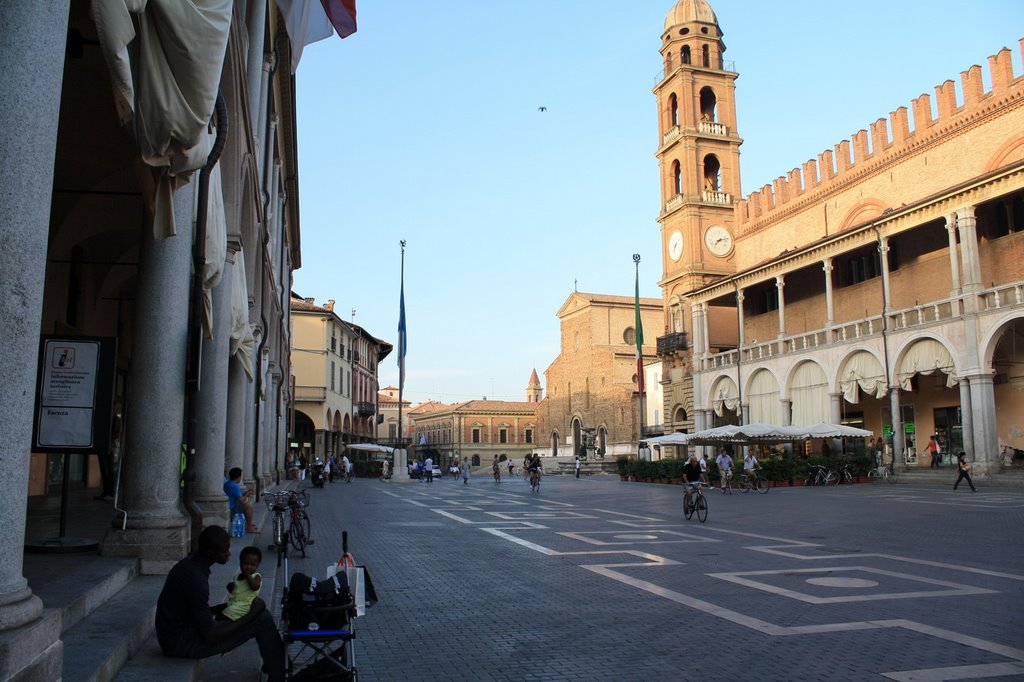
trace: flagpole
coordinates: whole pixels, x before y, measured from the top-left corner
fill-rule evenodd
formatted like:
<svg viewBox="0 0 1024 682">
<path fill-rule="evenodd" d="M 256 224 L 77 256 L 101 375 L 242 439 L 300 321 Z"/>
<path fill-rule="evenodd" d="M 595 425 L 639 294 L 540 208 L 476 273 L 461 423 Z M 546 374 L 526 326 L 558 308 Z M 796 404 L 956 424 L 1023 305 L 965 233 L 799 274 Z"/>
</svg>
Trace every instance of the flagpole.
<svg viewBox="0 0 1024 682">
<path fill-rule="evenodd" d="M 405 371 L 406 337 L 406 327 L 404 297 L 404 257 L 406 245 L 406 240 L 400 240 L 401 256 L 400 279 L 400 312 L 398 332 L 398 353 L 399 375 L 398 410 L 398 447 L 402 447 L 403 415 L 403 398 Z"/>
<path fill-rule="evenodd" d="M 637 381 L 639 392 L 639 420 L 638 443 L 638 458 L 641 445 L 644 422 L 644 384 L 642 351 L 643 337 L 642 322 L 640 310 L 639 289 L 639 264 L 641 259 L 640 254 L 636 253 L 632 257 L 635 265 L 635 317 L 637 353 Z"/>
</svg>

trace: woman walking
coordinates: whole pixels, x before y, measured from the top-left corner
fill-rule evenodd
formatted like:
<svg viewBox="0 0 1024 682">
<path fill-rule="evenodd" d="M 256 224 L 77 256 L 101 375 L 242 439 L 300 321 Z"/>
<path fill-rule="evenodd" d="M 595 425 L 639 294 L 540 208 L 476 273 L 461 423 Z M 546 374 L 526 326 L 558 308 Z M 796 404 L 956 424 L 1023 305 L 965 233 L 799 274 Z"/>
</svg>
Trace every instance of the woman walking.
<svg viewBox="0 0 1024 682">
<path fill-rule="evenodd" d="M 966 460 L 966 455 L 964 452 L 960 452 L 957 456 L 958 462 L 958 468 L 959 474 L 957 480 L 954 485 L 954 491 L 956 491 L 959 484 L 962 480 L 966 480 L 973 492 L 976 492 L 976 489 L 969 474 L 970 469 L 970 465 Z"/>
<path fill-rule="evenodd" d="M 470 475 L 470 470 L 471 466 L 469 458 L 464 458 L 461 463 L 461 470 L 464 484 L 468 484 L 468 480 Z"/>
</svg>

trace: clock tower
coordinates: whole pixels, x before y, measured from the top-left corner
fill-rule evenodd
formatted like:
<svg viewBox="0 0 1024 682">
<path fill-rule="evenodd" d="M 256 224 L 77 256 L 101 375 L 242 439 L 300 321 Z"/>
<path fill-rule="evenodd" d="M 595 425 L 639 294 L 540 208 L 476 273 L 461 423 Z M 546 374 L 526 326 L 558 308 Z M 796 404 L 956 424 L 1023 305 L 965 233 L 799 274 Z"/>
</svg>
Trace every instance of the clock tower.
<svg viewBox="0 0 1024 682">
<path fill-rule="evenodd" d="M 680 428 L 677 405 L 692 404 L 692 396 L 675 384 L 688 377 L 689 348 L 696 339 L 686 337 L 692 320 L 685 294 L 714 279 L 735 272 L 733 250 L 736 223 L 734 203 L 740 195 L 739 146 L 743 143 L 736 131 L 735 82 L 738 75 L 723 55 L 726 49 L 716 15 L 706 0 L 678 0 L 666 17 L 660 51 L 665 71 L 653 91 L 657 99 L 659 146 L 656 152 L 660 172 L 662 205 L 659 217 L 663 248 L 663 276 L 661 281 L 668 333 L 663 342 L 659 339 L 659 353 L 664 361 L 665 417 L 667 427 Z M 692 417 L 686 417 L 686 425 L 692 426 Z"/>
</svg>

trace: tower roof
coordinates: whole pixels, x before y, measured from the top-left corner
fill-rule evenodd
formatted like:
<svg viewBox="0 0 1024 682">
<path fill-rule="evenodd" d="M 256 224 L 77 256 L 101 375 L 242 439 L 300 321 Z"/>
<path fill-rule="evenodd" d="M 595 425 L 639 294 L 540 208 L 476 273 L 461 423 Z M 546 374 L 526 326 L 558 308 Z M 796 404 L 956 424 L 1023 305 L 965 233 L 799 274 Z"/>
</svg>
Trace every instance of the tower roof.
<svg viewBox="0 0 1024 682">
<path fill-rule="evenodd" d="M 529 381 L 528 388 L 540 387 L 540 383 L 539 378 L 537 374 L 536 369 L 533 369 L 531 376 Z"/>
<path fill-rule="evenodd" d="M 677 25 L 694 22 L 702 22 L 718 25 L 717 17 L 709 4 L 706 0 L 678 0 L 673 8 L 669 11 L 665 21 L 665 27 L 666 31 Z"/>
</svg>

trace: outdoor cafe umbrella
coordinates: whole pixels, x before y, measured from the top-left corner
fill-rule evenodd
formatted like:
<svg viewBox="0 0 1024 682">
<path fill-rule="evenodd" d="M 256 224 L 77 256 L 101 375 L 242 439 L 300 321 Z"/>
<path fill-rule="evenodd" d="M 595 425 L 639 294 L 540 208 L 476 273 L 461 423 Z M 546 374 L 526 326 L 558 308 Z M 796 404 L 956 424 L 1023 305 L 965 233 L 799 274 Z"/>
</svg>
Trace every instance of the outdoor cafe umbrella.
<svg viewBox="0 0 1024 682">
<path fill-rule="evenodd" d="M 866 438 L 874 435 L 872 431 L 855 427 L 840 424 L 822 423 L 787 427 L 782 427 L 782 431 L 793 440 L 799 440 L 821 438 L 844 438 L 848 437 L 859 438 Z"/>
</svg>

